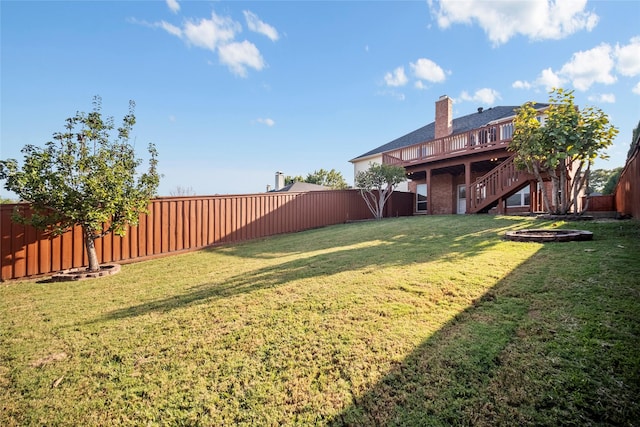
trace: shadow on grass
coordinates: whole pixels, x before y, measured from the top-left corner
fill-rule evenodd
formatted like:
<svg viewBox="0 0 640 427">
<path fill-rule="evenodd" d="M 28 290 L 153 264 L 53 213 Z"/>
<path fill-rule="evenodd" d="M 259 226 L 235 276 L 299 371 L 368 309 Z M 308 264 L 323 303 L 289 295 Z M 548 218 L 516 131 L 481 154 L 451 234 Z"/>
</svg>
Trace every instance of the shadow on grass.
<svg viewBox="0 0 640 427">
<path fill-rule="evenodd" d="M 625 269 L 634 275 L 640 274 L 640 266 L 631 264 L 640 253 L 640 248 L 636 243 L 633 254 L 588 267 L 590 273 L 577 278 L 572 264 L 584 259 L 585 248 L 593 246 L 585 241 L 566 244 L 551 243 L 545 246 L 413 351 L 410 355 L 362 394 L 353 397 L 353 403 L 328 423 L 332 426 L 433 426 L 466 425 L 484 426 L 505 425 L 635 425 L 640 417 L 640 357 L 636 354 L 640 344 L 640 299 L 633 279 L 617 282 L 605 273 L 612 268 Z M 615 239 L 609 239 L 608 247 L 614 247 Z"/>
<path fill-rule="evenodd" d="M 329 252 L 301 257 L 243 273 L 218 282 L 214 281 L 193 287 L 189 292 L 125 308 L 108 313 L 95 321 L 113 320 L 139 316 L 154 312 L 165 312 L 191 305 L 274 287 L 296 280 L 326 277 L 342 272 L 408 265 L 451 257 L 470 257 L 487 250 L 501 241 L 501 235 L 504 230 L 517 228 L 521 224 L 507 219 L 496 219 L 487 223 L 491 226 L 481 230 L 474 226 L 475 222 L 452 222 L 450 216 L 430 218 L 424 224 L 439 232 L 435 234 L 426 228 L 416 235 L 416 219 L 399 219 L 337 226 L 328 233 L 326 229 L 316 230 L 280 237 L 280 244 L 275 249 L 268 241 L 256 242 L 223 248 L 225 254 L 237 258 L 271 258 L 270 250 L 282 254 L 298 254 L 335 249 Z"/>
</svg>

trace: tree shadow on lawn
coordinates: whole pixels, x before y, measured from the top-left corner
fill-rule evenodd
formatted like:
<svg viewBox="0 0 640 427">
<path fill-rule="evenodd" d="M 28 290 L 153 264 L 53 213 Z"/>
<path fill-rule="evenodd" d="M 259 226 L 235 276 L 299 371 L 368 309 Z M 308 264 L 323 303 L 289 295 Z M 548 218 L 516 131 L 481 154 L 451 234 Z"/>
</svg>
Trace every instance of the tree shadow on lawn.
<svg viewBox="0 0 640 427">
<path fill-rule="evenodd" d="M 638 336 L 629 332 L 639 330 L 640 300 L 627 304 L 627 313 L 616 307 L 596 307 L 592 298 L 602 298 L 602 289 L 585 290 L 585 285 L 594 284 L 589 277 L 583 277 L 569 284 L 566 276 L 558 280 L 566 266 L 556 247 L 545 246 L 444 326 L 386 374 L 381 380 L 353 399 L 352 404 L 328 422 L 329 426 L 434 426 L 467 425 L 484 426 L 505 425 L 635 425 L 640 415 L 640 381 L 636 375 L 639 366 L 628 366 L 628 354 L 637 354 Z M 616 291 L 611 284 L 605 284 L 610 300 L 628 298 L 628 285 L 620 285 Z M 587 243 L 579 242 L 569 246 L 562 243 L 564 250 L 582 251 Z M 591 306 L 588 316 L 583 314 L 584 306 Z M 602 332 L 602 325 L 609 325 L 610 331 Z"/>
<path fill-rule="evenodd" d="M 203 304 L 209 301 L 279 286 L 295 280 L 326 277 L 342 272 L 394 266 L 402 266 L 448 258 L 471 257 L 490 249 L 501 241 L 500 235 L 503 230 L 518 228 L 520 224 L 511 220 L 497 220 L 489 222 L 491 226 L 483 230 L 475 231 L 462 223 L 457 226 L 448 218 L 436 218 L 438 234 L 431 233 L 427 230 L 419 235 L 415 233 L 416 225 L 403 227 L 403 219 L 392 222 L 355 224 L 356 228 L 341 236 L 340 246 L 333 251 L 287 261 L 240 274 L 221 281 L 215 281 L 193 287 L 189 292 L 117 310 L 106 314 L 95 321 L 112 320 L 144 315 L 153 312 L 165 312 L 196 304 Z M 322 251 L 335 246 L 337 242 L 322 238 L 322 230 L 313 230 L 285 237 L 290 253 Z M 259 241 L 222 249 L 231 256 L 242 258 L 259 258 L 268 256 Z M 389 236 L 388 226 L 395 227 L 393 236 Z M 450 239 L 448 244 L 436 243 L 442 239 Z M 375 246 L 363 245 L 373 241 Z M 171 278 L 171 271 L 165 275 Z M 304 247 L 295 251 L 296 247 Z"/>
</svg>

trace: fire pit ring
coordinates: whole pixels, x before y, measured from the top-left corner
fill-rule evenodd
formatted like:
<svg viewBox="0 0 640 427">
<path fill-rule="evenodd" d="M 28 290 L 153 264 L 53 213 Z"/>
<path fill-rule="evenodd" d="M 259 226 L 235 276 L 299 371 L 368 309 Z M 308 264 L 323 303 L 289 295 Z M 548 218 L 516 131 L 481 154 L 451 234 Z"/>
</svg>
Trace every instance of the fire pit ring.
<svg viewBox="0 0 640 427">
<path fill-rule="evenodd" d="M 593 233 L 589 231 L 581 230 L 549 229 L 522 229 L 524 230 L 510 231 L 505 233 L 504 238 L 508 240 L 520 242 L 537 242 L 541 243 L 548 242 L 588 241 L 593 239 Z"/>
</svg>

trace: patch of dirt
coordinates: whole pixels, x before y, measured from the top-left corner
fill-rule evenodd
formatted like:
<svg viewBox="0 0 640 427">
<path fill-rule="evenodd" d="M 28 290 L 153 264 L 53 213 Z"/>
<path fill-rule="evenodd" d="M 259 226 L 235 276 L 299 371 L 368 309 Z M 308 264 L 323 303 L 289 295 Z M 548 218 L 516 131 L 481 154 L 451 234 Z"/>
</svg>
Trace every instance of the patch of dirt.
<svg viewBox="0 0 640 427">
<path fill-rule="evenodd" d="M 32 362 L 31 365 L 33 367 L 38 367 L 36 368 L 42 367 L 49 364 L 62 361 L 66 359 L 67 358 L 67 354 L 63 352 L 59 353 L 57 353 L 49 355 Z"/>
</svg>

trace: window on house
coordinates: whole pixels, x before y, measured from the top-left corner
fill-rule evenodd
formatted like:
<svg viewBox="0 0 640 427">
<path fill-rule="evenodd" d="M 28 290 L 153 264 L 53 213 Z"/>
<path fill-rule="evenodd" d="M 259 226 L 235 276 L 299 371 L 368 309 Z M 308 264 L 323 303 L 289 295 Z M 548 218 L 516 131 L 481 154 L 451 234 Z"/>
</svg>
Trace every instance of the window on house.
<svg viewBox="0 0 640 427">
<path fill-rule="evenodd" d="M 418 184 L 416 190 L 416 211 L 423 212 L 427 211 L 427 184 Z"/>
<path fill-rule="evenodd" d="M 546 122 L 546 115 L 538 115 L 536 118 L 536 120 L 542 125 L 540 126 L 545 126 Z"/>
<path fill-rule="evenodd" d="M 516 207 L 529 206 L 530 202 L 530 188 L 528 187 L 514 194 L 507 199 L 507 207 Z"/>
</svg>

